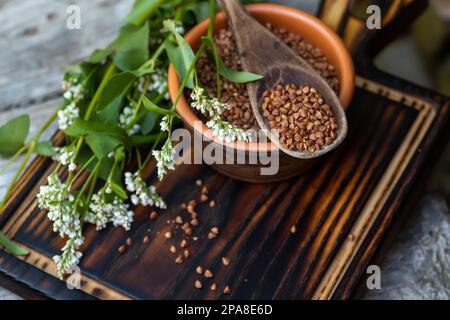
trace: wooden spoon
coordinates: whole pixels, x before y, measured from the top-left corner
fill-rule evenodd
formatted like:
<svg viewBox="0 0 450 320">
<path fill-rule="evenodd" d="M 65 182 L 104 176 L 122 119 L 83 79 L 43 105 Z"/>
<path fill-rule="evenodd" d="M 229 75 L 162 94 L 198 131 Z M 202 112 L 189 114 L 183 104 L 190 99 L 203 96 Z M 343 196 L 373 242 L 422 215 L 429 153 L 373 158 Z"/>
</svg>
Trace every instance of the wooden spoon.
<svg viewBox="0 0 450 320">
<path fill-rule="evenodd" d="M 284 152 L 294 157 L 304 159 L 314 158 L 324 154 L 337 147 L 344 139 L 348 131 L 346 116 L 338 98 L 333 90 L 328 84 L 306 61 L 300 57 L 272 33 L 247 13 L 244 9 L 239 0 L 218 0 L 228 19 L 229 26 L 234 36 L 242 66 L 244 70 L 263 75 L 264 79 L 260 81 L 249 83 L 247 87 L 251 105 L 259 126 L 275 145 Z M 271 130 L 269 123 L 263 115 L 262 104 L 264 91 L 273 87 L 287 84 L 306 85 L 317 89 L 326 103 L 332 107 L 338 127 L 336 138 L 330 145 L 325 145 L 319 150 L 313 153 L 305 151 L 292 151 L 282 145 L 275 130 Z"/>
</svg>

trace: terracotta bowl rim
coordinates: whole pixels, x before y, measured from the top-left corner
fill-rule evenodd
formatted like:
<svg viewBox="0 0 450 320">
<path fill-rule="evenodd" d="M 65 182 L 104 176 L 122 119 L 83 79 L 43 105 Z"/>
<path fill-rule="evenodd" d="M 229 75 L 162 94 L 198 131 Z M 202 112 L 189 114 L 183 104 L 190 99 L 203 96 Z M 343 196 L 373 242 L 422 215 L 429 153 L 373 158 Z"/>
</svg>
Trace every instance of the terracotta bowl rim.
<svg viewBox="0 0 450 320">
<path fill-rule="evenodd" d="M 282 5 L 263 3 L 258 4 L 252 4 L 244 6 L 252 13 L 261 12 L 265 13 L 269 12 L 273 15 L 279 15 L 292 18 L 302 23 L 311 25 L 337 49 L 333 52 L 338 56 L 337 60 L 342 67 L 340 82 L 339 98 L 345 110 L 350 102 L 353 95 L 355 84 L 355 73 L 352 59 L 341 38 L 323 22 L 318 18 L 298 9 Z M 177 104 L 176 109 L 185 122 L 195 131 L 203 136 L 208 140 L 219 144 L 231 149 L 248 152 L 277 152 L 281 150 L 274 144 L 269 141 L 267 143 L 238 141 L 229 143 L 220 140 L 213 136 L 212 131 L 196 114 L 192 108 L 188 104 L 184 93 Z M 174 103 L 178 92 L 180 81 L 173 65 L 171 63 L 168 73 L 168 82 L 170 97 Z M 185 40 L 191 45 L 198 38 L 198 34 L 205 35 L 209 24 L 209 18 L 194 26 L 185 36 Z M 223 12 L 216 13 L 216 22 L 220 20 L 226 19 Z M 197 121 L 201 121 L 201 133 L 198 127 L 193 125 Z"/>
</svg>

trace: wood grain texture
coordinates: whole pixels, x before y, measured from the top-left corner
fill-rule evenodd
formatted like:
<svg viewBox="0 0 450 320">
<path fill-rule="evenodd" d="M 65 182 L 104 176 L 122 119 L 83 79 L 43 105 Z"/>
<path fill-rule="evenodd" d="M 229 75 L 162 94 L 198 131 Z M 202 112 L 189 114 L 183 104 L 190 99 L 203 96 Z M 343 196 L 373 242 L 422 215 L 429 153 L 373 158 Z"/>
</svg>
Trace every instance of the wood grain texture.
<svg viewBox="0 0 450 320">
<path fill-rule="evenodd" d="M 0 58 L 0 111 L 8 109 L 25 107 L 59 97 L 61 85 L 62 76 L 66 67 L 88 56 L 94 49 L 104 47 L 115 37 L 123 19 L 131 7 L 133 0 L 81 0 L 73 1 L 67 0 L 57 1 L 39 0 L 7 1 L 1 0 L 0 5 L 0 19 L 2 23 L 0 27 Z M 66 26 L 67 13 L 66 9 L 71 3 L 79 6 L 81 10 L 81 30 L 69 30 Z M 108 17 L 103 19 L 98 17 Z"/>
<path fill-rule="evenodd" d="M 428 163 L 448 123 L 450 114 L 448 98 L 373 69 L 371 58 L 388 42 L 375 37 L 355 54 L 355 63 L 359 74 L 358 87 L 348 113 L 350 132 L 345 144 L 305 174 L 281 183 L 253 184 L 240 182 L 224 177 L 206 166 L 181 165 L 157 187 L 170 205 L 155 222 L 148 219 L 151 208 L 136 208 L 136 220 L 130 233 L 111 228 L 97 233 L 92 226 L 87 228 L 83 259 L 80 266 L 82 271 L 82 290 L 69 290 L 64 282 L 57 279 L 51 258 L 64 243 L 52 230 L 45 214 L 36 208 L 34 198 L 37 188 L 51 168 L 51 161 L 37 158 L 22 179 L 4 214 L 0 216 L 0 228 L 16 241 L 30 248 L 31 255 L 21 260 L 0 250 L 0 271 L 52 298 L 101 299 L 215 299 L 237 298 L 336 299 L 349 298 L 401 206 L 407 201 L 421 171 Z M 200 196 L 194 182 L 200 177 L 210 188 L 210 197 L 219 204 L 213 209 L 204 204 L 199 206 L 200 225 L 194 230 L 199 239 L 191 244 L 192 256 L 180 265 L 174 264 L 174 257 L 168 250 L 170 245 L 181 240 L 180 232 L 175 232 L 173 240 L 161 236 L 170 228 L 165 221 L 183 213 L 179 208 L 181 203 Z M 194 271 L 199 264 L 213 271 L 219 292 L 194 289 L 194 281 L 200 278 Z M 129 237 L 133 237 L 134 245 L 122 256 L 116 249 Z M 222 232 L 216 240 L 207 240 L 207 234 L 211 226 L 218 226 Z M 151 163 L 146 172 L 148 182 L 156 183 L 155 167 Z M 221 294 L 224 285 L 233 287 L 231 296 Z M 144 245 L 141 240 L 148 233 L 152 239 L 149 245 Z M 229 256 L 231 265 L 223 266 L 221 256 Z M 290 228 L 295 224 L 298 232 L 291 235 Z M 204 280 L 205 285 L 213 282 Z"/>
<path fill-rule="evenodd" d="M 403 196 L 401 190 L 415 173 L 407 170 L 420 156 L 419 149 L 426 148 L 423 144 L 432 132 L 432 121 L 439 113 L 448 112 L 448 106 L 394 90 L 359 77 L 357 92 L 348 113 L 351 130 L 346 144 L 305 175 L 282 183 L 266 184 L 249 184 L 226 178 L 205 166 L 181 165 L 158 187 L 170 206 L 155 223 L 147 217 L 152 208 L 136 208 L 136 220 L 129 235 L 121 229 L 108 229 L 97 234 L 92 226 L 86 229 L 86 243 L 81 267 L 83 274 L 83 291 L 93 297 L 109 299 L 122 298 L 159 299 L 272 298 L 346 298 L 351 290 L 345 288 L 364 270 L 358 255 L 375 248 L 370 244 L 387 226 L 394 213 L 397 202 L 392 199 Z M 53 276 L 56 272 L 50 257 L 57 253 L 63 242 L 52 232 L 44 212 L 35 208 L 34 191 L 23 189 L 14 210 L 6 211 L 7 220 L 2 230 L 32 250 L 32 254 L 21 262 L 15 258 L 17 265 L 30 268 L 35 267 Z M 203 179 L 210 189 L 210 197 L 219 204 L 213 210 L 205 203 L 198 208 L 201 224 L 195 231 L 199 239 L 191 245 L 192 256 L 181 265 L 176 265 L 169 246 L 182 240 L 180 232 L 175 232 L 174 239 L 167 239 L 162 236 L 170 228 L 166 221 L 184 213 L 179 209 L 181 202 L 199 197 L 199 189 L 194 186 L 197 178 Z M 233 289 L 231 296 L 194 288 L 193 282 L 200 277 L 194 272 L 197 264 L 211 269 L 215 275 L 214 280 L 219 286 L 230 285 Z M 116 250 L 130 235 L 135 243 L 123 256 Z M 208 240 L 206 236 L 212 226 L 218 226 L 221 232 L 217 240 Z M 147 171 L 149 183 L 154 183 L 156 179 L 153 164 Z M 232 261 L 230 266 L 223 266 L 221 256 L 228 256 Z M 146 246 L 140 241 L 148 233 L 153 240 Z M 295 224 L 299 231 L 291 235 L 290 227 Z M 348 233 L 354 234 L 354 240 L 349 244 Z M 34 287 L 41 287 L 40 281 L 35 279 Z M 48 164 L 36 166 L 48 170 Z M 71 291 L 60 289 L 70 296 Z M 37 177 L 42 177 L 42 172 L 36 172 Z M 354 249 L 348 254 L 348 245 Z M 14 274 L 14 267 L 9 272 Z"/>
</svg>

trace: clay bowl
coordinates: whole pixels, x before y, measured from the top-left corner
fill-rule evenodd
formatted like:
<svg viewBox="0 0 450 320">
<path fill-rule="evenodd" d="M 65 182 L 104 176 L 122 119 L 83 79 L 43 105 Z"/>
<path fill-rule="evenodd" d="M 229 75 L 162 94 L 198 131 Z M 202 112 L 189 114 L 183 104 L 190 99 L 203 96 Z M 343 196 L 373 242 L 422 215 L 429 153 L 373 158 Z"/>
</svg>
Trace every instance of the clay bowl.
<svg viewBox="0 0 450 320">
<path fill-rule="evenodd" d="M 271 182 L 284 180 L 299 174 L 303 172 L 322 159 L 325 156 L 309 159 L 300 159 L 294 158 L 282 152 L 272 143 L 251 142 L 251 143 L 242 142 L 226 143 L 213 136 L 211 131 L 200 119 L 182 95 L 176 107 L 186 127 L 196 135 L 201 135 L 204 140 L 203 148 L 212 143 L 216 147 L 224 148 L 223 155 L 233 153 L 247 156 L 244 164 L 233 163 L 228 165 L 224 160 L 221 165 L 216 163 L 211 165 L 214 169 L 227 176 L 240 180 L 252 182 Z M 354 91 L 354 69 L 351 57 L 340 38 L 320 20 L 300 10 L 284 6 L 272 4 L 253 4 L 246 7 L 250 14 L 262 23 L 270 23 L 274 26 L 302 35 L 306 41 L 321 49 L 323 53 L 336 69 L 341 84 L 339 98 L 344 109 L 348 107 Z M 187 33 L 185 39 L 195 51 L 200 47 L 202 36 L 206 35 L 208 27 L 209 19 L 196 26 Z M 267 163 L 261 162 L 257 152 L 264 154 L 268 152 L 275 160 L 278 156 L 279 171 L 261 174 L 261 168 L 268 167 Z M 172 64 L 169 69 L 168 80 L 170 96 L 174 102 L 179 89 L 180 81 Z M 224 14 L 221 12 L 216 15 L 215 26 L 215 32 L 227 27 L 227 20 Z M 248 164 L 250 158 L 254 159 L 258 159 L 254 164 Z"/>
</svg>

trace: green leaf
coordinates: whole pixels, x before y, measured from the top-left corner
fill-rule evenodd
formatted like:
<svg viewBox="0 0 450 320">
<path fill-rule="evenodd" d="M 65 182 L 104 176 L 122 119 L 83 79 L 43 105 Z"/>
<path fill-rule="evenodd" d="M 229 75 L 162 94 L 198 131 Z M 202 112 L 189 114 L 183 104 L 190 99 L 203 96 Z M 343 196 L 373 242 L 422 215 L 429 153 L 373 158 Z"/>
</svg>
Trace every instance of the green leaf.
<svg viewBox="0 0 450 320">
<path fill-rule="evenodd" d="M 216 62 L 219 74 L 229 80 L 236 83 L 246 83 L 255 81 L 263 79 L 263 76 L 249 72 L 243 71 L 235 71 L 230 69 L 226 66 L 218 53 L 215 45 L 213 41 L 210 37 L 202 37 L 202 41 L 211 49 L 213 55 Z"/>
<path fill-rule="evenodd" d="M 123 200 L 129 199 L 126 192 L 120 185 L 115 183 L 111 183 L 110 186 L 113 192 Z"/>
<path fill-rule="evenodd" d="M 158 138 L 159 132 L 158 134 L 154 134 L 143 136 L 136 135 L 131 137 L 130 139 L 131 143 L 131 146 L 136 146 L 145 145 L 156 141 Z"/>
<path fill-rule="evenodd" d="M 120 147 L 116 149 L 114 153 L 114 158 L 116 162 L 120 162 L 124 160 L 126 155 L 124 147 Z"/>
<path fill-rule="evenodd" d="M 113 112 L 118 110 L 118 106 L 122 103 L 122 100 L 133 83 L 137 77 L 131 72 L 124 72 L 115 75 L 109 80 L 104 89 L 100 97 L 97 109 L 98 110 L 108 109 L 104 112 Z"/>
<path fill-rule="evenodd" d="M 5 248 L 7 252 L 16 256 L 20 256 L 27 255 L 28 251 L 14 242 L 8 239 L 4 234 L 0 232 L 0 247 L 1 247 Z"/>
<path fill-rule="evenodd" d="M 51 141 L 40 141 L 36 146 L 34 151 L 38 154 L 43 156 L 50 157 L 54 155 L 55 154 L 55 150 Z"/>
<path fill-rule="evenodd" d="M 132 9 L 130 13 L 125 17 L 125 21 L 132 24 L 137 24 L 138 21 L 149 12 L 150 12 L 156 8 L 163 1 L 159 0 L 137 0 L 134 4 Z"/>
<path fill-rule="evenodd" d="M 88 170 L 93 170 L 99 162 L 97 161 L 101 161 L 101 165 L 99 171 L 99 178 L 106 182 L 113 167 L 114 160 L 106 157 L 100 160 L 96 159 L 90 162 L 87 166 Z M 76 163 L 82 166 L 86 164 L 94 155 L 91 149 L 87 146 L 83 146 L 80 151 L 77 158 Z M 121 179 L 121 173 L 120 168 L 116 166 L 116 169 L 113 174 L 113 179 L 116 183 L 120 183 Z"/>
<path fill-rule="evenodd" d="M 127 134 L 125 130 L 116 125 L 107 124 L 94 120 L 87 121 L 78 118 L 74 121 L 70 127 L 65 130 L 65 133 L 69 136 L 75 137 L 95 135 L 106 137 L 111 137 L 116 139 L 120 141 L 123 145 L 128 146 L 128 138 Z"/>
<path fill-rule="evenodd" d="M 145 116 L 143 118 L 139 123 L 140 127 L 140 132 L 145 135 L 149 133 L 154 129 L 156 124 L 159 117 L 159 114 L 158 114 L 154 112 L 146 112 Z"/>
<path fill-rule="evenodd" d="M 12 155 L 16 152 L 23 146 L 26 139 L 28 135 L 30 123 L 30 119 L 28 115 L 22 115 L 13 119 L 4 125 L 0 127 L 0 156 L 8 156 Z"/>
<path fill-rule="evenodd" d="M 178 46 L 178 48 L 168 41 L 166 41 L 165 46 L 166 51 L 168 55 L 170 62 L 174 65 L 178 75 L 182 81 L 185 78 L 195 56 L 192 49 L 182 36 L 177 33 L 173 30 Z M 191 73 L 188 79 L 186 86 L 191 89 L 194 89 L 193 73 Z"/>
<path fill-rule="evenodd" d="M 96 49 L 90 56 L 87 61 L 89 63 L 94 64 L 103 63 L 108 57 L 112 52 L 111 46 L 103 49 Z"/>
<path fill-rule="evenodd" d="M 148 98 L 144 96 L 143 103 L 144 107 L 149 111 L 158 113 L 164 115 L 175 115 L 175 113 L 169 110 L 164 109 L 160 107 L 159 107 L 149 99 Z"/>
<path fill-rule="evenodd" d="M 99 160 L 105 157 L 116 148 L 123 143 L 123 141 L 113 136 L 94 134 L 96 135 L 90 135 L 86 137 L 86 142 Z"/>
<path fill-rule="evenodd" d="M 209 16 L 210 13 L 208 0 L 204 2 L 201 2 L 189 4 L 187 7 L 187 11 L 189 11 L 193 13 L 195 17 L 197 22 L 200 22 L 206 20 Z"/>
<path fill-rule="evenodd" d="M 142 27 L 138 27 L 132 24 L 128 24 L 122 27 L 119 32 L 119 35 L 115 41 L 110 45 L 113 50 L 113 60 L 119 69 L 126 71 L 136 70 L 149 59 L 149 27 L 147 21 Z"/>
</svg>

